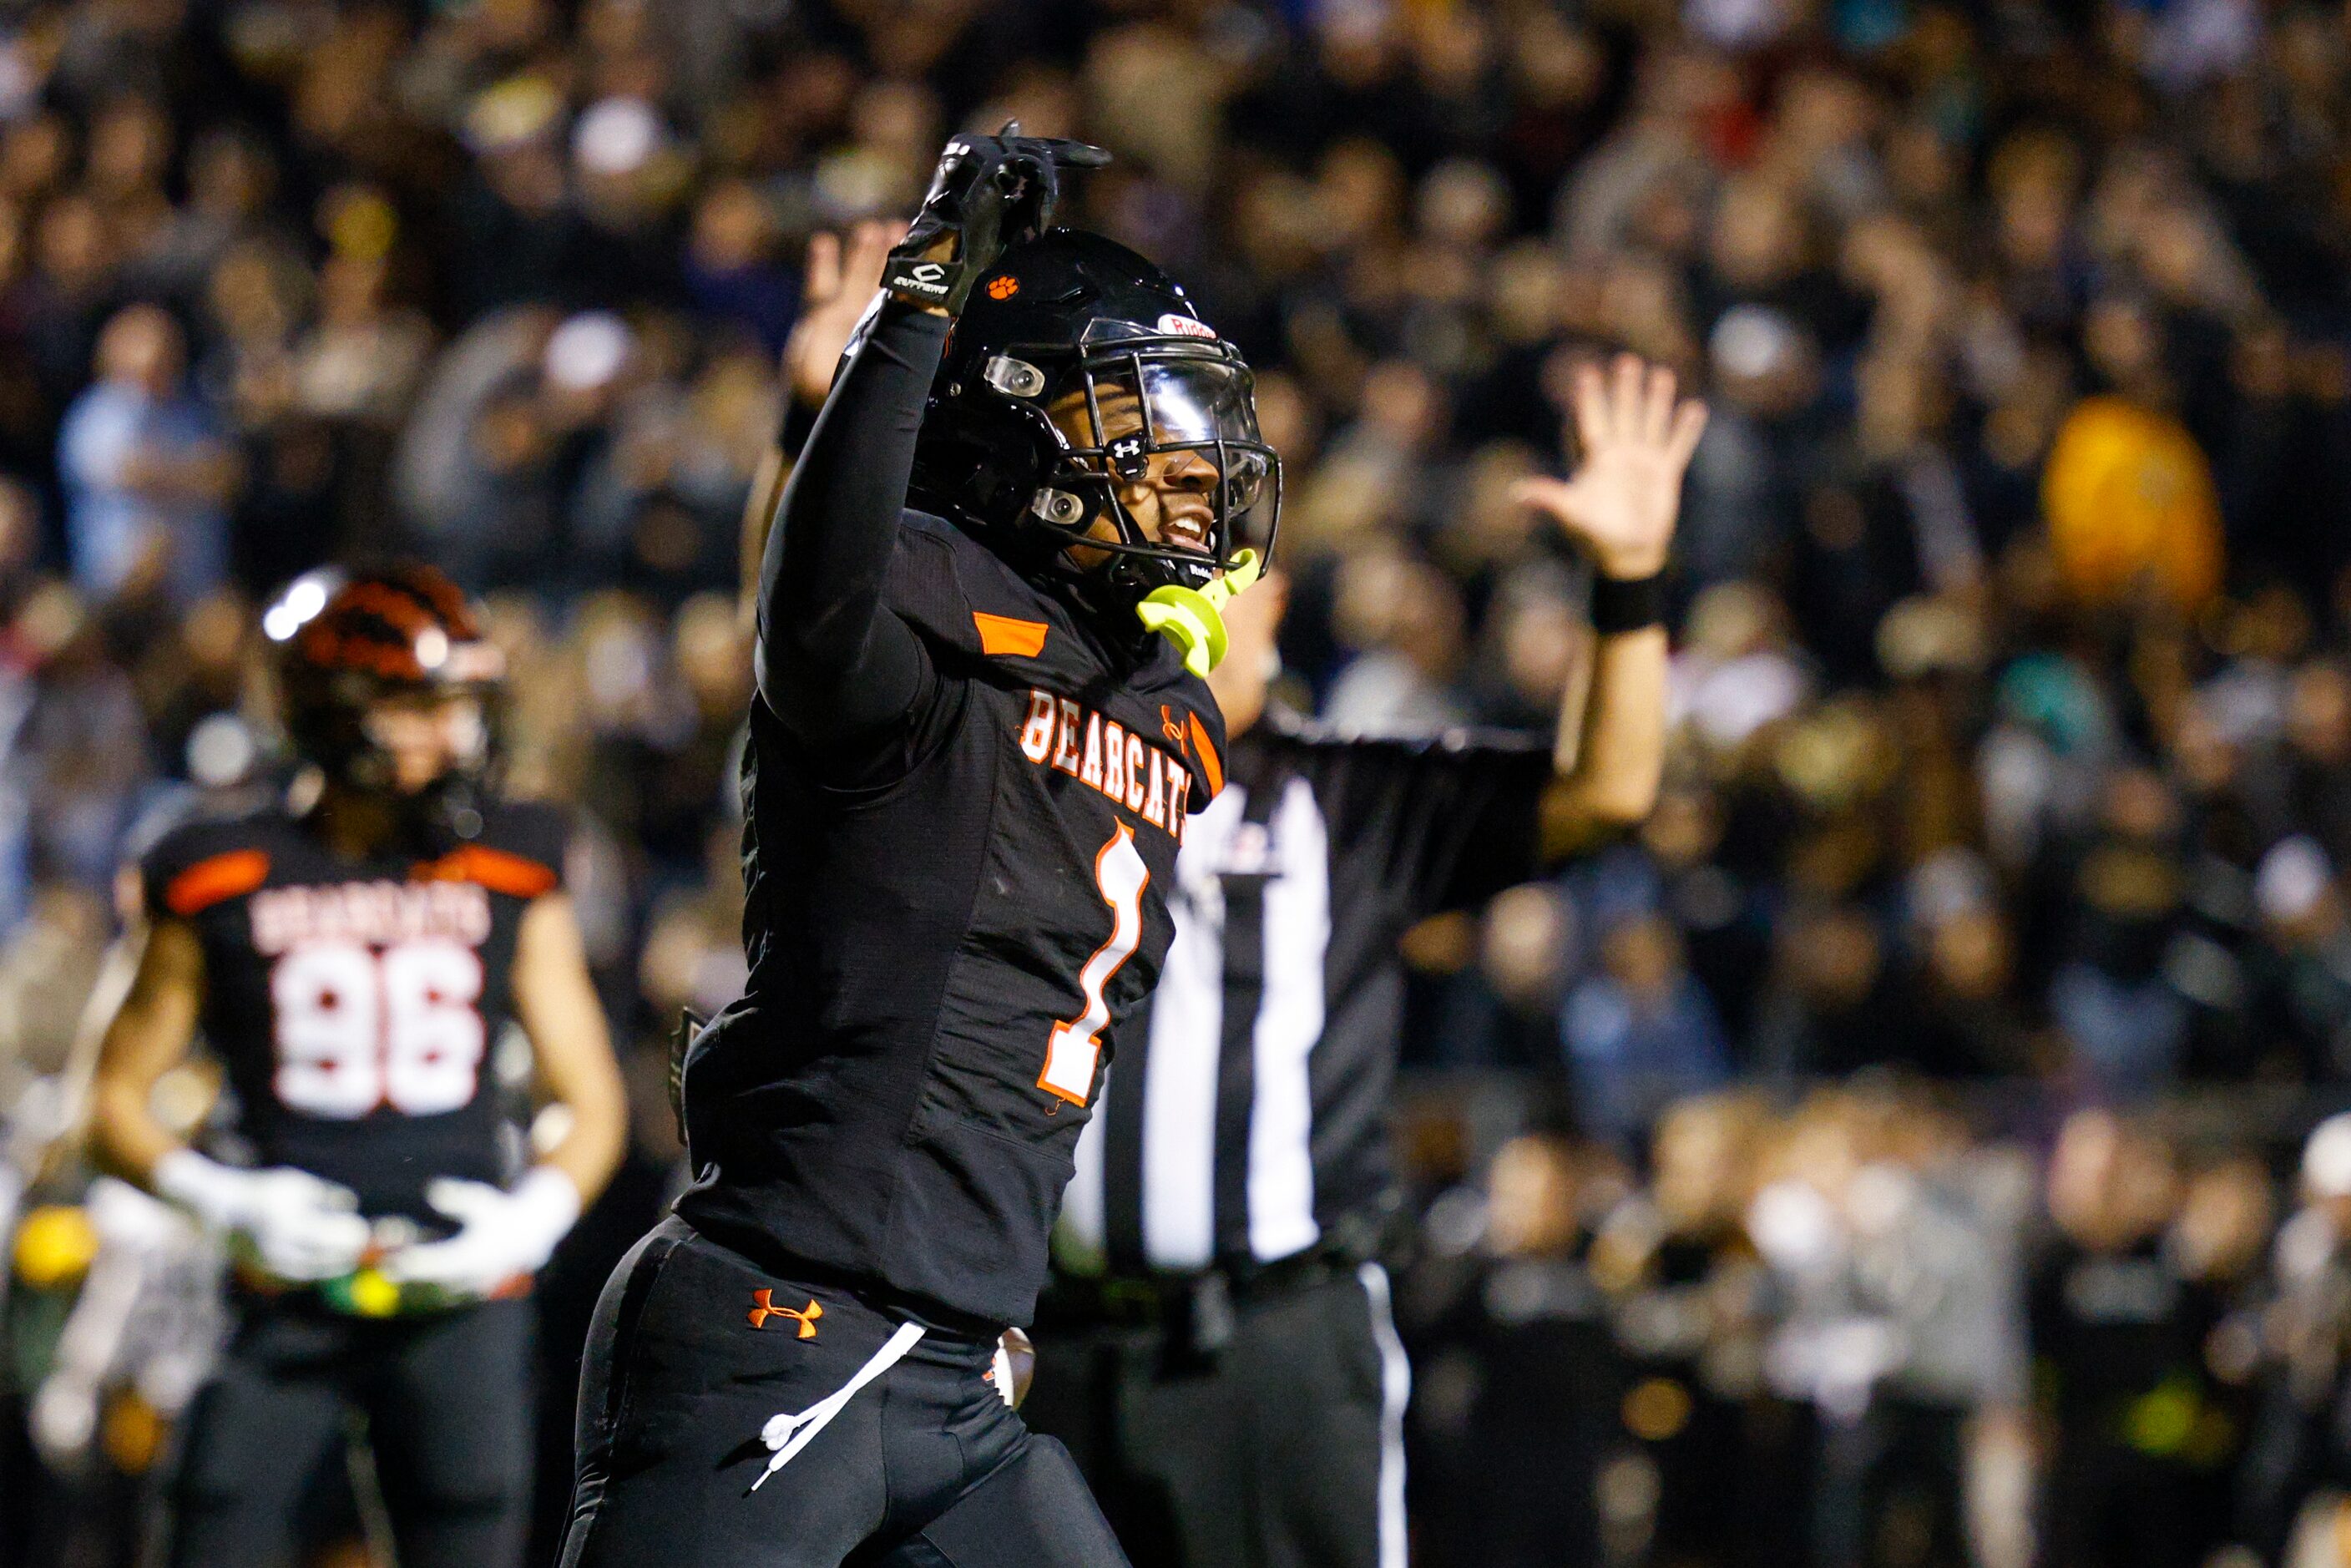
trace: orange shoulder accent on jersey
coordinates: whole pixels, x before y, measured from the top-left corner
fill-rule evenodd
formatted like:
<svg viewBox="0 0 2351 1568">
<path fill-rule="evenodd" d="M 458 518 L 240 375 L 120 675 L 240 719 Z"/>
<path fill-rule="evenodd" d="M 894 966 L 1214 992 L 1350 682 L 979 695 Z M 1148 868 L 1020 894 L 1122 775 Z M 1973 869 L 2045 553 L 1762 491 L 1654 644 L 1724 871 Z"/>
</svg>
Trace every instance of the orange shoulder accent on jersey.
<svg viewBox="0 0 2351 1568">
<path fill-rule="evenodd" d="M 170 913 L 183 918 L 191 917 L 212 905 L 256 891 L 267 877 L 270 862 L 266 852 L 246 849 L 222 852 L 199 861 L 173 876 L 165 888 L 163 901 Z"/>
<path fill-rule="evenodd" d="M 973 611 L 972 617 L 980 638 L 982 653 L 987 655 L 1014 655 L 1034 657 L 1042 653 L 1049 629 L 1046 623 Z"/>
<path fill-rule="evenodd" d="M 1207 781 L 1211 797 L 1221 792 L 1224 780 L 1220 759 L 1211 738 L 1197 714 L 1187 714 L 1188 727 L 1200 765 Z"/>
<path fill-rule="evenodd" d="M 435 861 L 418 864 L 413 874 L 420 880 L 471 882 L 495 893 L 529 900 L 553 891 L 560 883 L 557 872 L 543 863 L 512 852 L 481 845 L 466 845 Z"/>
</svg>

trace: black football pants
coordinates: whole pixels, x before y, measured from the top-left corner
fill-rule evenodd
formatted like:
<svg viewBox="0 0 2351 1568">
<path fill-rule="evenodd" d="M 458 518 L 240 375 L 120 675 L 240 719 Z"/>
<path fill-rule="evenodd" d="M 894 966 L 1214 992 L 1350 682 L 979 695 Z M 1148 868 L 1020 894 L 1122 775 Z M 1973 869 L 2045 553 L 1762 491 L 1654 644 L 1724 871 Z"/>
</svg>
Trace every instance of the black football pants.
<svg viewBox="0 0 2351 1568">
<path fill-rule="evenodd" d="M 378 1320 L 344 1316 L 310 1302 L 251 1303 L 181 1429 L 172 1490 L 167 1560 L 172 1568 L 293 1568 L 305 1497 L 325 1467 L 340 1461 L 354 1411 L 365 1416 L 369 1446 L 402 1568 L 509 1568 L 521 1561 L 528 1523 L 532 1446 L 534 1305 L 517 1300 L 484 1302 L 449 1312 Z"/>
<path fill-rule="evenodd" d="M 1410 1374 L 1392 1325 L 1385 1273 L 1368 1264 L 1359 1271 L 1338 1266 L 1313 1281 L 1233 1303 L 1229 1339 L 1211 1355 L 1199 1353 L 1178 1325 L 1136 1327 L 1042 1322 L 1036 1332 L 1039 1367 L 1026 1412 L 1036 1427 L 1066 1441 L 1139 1568 L 1405 1568 L 1402 1422 Z"/>
<path fill-rule="evenodd" d="M 673 1217 L 651 1232 L 621 1263 L 601 1295 L 582 1364 L 575 1487 L 561 1568 L 1125 1568 L 1126 1560 L 1064 1448 L 1030 1433 L 989 1381 L 996 1342 L 907 1322 L 840 1290 L 769 1274 Z"/>
</svg>

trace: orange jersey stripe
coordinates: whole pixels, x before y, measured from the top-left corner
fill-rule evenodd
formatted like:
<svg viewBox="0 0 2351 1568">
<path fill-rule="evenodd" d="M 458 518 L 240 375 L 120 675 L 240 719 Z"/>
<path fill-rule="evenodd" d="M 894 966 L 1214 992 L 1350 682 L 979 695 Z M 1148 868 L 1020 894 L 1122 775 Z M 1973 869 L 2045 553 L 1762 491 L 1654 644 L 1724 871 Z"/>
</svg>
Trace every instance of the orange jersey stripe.
<svg viewBox="0 0 2351 1568">
<path fill-rule="evenodd" d="M 1209 735 L 1196 714 L 1187 713 L 1188 727 L 1200 765 L 1207 781 L 1211 797 L 1221 792 L 1224 779 L 1220 759 Z"/>
<path fill-rule="evenodd" d="M 270 863 L 268 854 L 256 849 L 225 852 L 195 862 L 174 876 L 166 886 L 163 902 L 171 913 L 186 919 L 216 904 L 256 891 L 266 879 Z"/>
<path fill-rule="evenodd" d="M 421 880 L 471 882 L 491 892 L 521 898 L 534 898 L 553 891 L 560 882 L 554 869 L 526 857 L 482 845 L 468 845 L 455 851 L 436 861 L 419 864 L 414 874 Z"/>
<path fill-rule="evenodd" d="M 975 612 L 973 619 L 980 639 L 983 653 L 989 655 L 1014 655 L 1034 657 L 1042 653 L 1049 629 L 1046 623 Z"/>
</svg>

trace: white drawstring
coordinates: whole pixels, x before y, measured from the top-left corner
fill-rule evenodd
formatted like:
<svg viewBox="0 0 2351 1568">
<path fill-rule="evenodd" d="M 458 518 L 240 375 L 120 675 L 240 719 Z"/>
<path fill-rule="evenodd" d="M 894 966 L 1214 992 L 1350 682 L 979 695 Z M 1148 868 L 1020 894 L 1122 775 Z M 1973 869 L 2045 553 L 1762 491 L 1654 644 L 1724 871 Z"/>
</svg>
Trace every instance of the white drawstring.
<svg viewBox="0 0 2351 1568">
<path fill-rule="evenodd" d="M 760 1476 L 750 1485 L 753 1491 L 797 1456 L 863 1386 L 897 1364 L 925 1334 L 925 1329 L 918 1323 L 904 1322 L 842 1387 L 798 1415 L 779 1414 L 769 1419 L 762 1429 L 761 1441 L 773 1454 Z"/>
</svg>

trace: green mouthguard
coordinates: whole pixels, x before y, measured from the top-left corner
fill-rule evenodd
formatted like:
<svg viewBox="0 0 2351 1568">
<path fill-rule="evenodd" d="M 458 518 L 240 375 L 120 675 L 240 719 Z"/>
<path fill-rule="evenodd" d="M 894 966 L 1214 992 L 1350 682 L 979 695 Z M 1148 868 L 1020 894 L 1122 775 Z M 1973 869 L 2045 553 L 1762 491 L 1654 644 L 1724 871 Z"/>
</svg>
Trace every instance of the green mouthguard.
<svg viewBox="0 0 2351 1568">
<path fill-rule="evenodd" d="M 1222 606 L 1257 581 L 1262 566 L 1256 551 L 1244 550 L 1238 553 L 1221 576 L 1199 590 L 1173 584 L 1155 589 L 1135 610 L 1145 627 L 1168 637 L 1181 652 L 1186 668 L 1204 679 L 1225 656 L 1229 639 L 1220 613 Z"/>
</svg>

